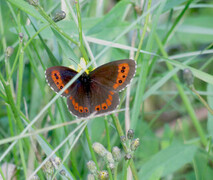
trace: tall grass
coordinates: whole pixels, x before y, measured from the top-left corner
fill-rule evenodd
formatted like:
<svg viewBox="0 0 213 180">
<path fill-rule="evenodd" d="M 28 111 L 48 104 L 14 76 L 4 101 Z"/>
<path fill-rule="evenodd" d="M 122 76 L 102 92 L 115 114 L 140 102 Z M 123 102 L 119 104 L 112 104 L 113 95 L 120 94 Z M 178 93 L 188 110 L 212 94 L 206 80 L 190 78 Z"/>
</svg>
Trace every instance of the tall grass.
<svg viewBox="0 0 213 180">
<path fill-rule="evenodd" d="M 119 1 L 70 1 L 66 0 L 58 1 L 50 0 L 37 2 L 36 0 L 0 0 L 0 35 L 1 39 L 0 50 L 0 139 L 0 174 L 3 180 L 13 176 L 19 179 L 85 179 L 89 178 L 102 179 L 106 176 L 111 180 L 120 179 L 209 179 L 213 176 L 212 162 L 213 102 L 212 44 L 213 40 L 212 10 L 213 5 L 207 1 L 195 1 L 191 0 L 131 1 L 127 0 Z M 75 117 L 68 111 L 65 98 L 59 97 L 84 71 L 79 72 L 57 95 L 47 86 L 44 73 L 47 68 L 56 65 L 68 66 L 73 65 L 78 68 L 73 61 L 79 63 L 81 56 L 86 60 L 87 66 L 90 71 L 100 65 L 117 59 L 134 59 L 137 63 L 137 72 L 130 86 L 120 94 L 120 107 L 110 114 L 81 119 Z M 67 17 L 56 22 L 56 16 L 63 10 Z"/>
</svg>

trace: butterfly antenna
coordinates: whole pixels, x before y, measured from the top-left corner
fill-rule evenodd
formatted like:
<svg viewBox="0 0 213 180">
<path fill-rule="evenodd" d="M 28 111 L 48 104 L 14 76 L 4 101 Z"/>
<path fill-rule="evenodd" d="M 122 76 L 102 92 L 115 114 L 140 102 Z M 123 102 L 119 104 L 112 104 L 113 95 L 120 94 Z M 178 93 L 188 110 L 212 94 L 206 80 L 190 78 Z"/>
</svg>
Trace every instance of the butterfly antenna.
<svg viewBox="0 0 213 180">
<path fill-rule="evenodd" d="M 78 64 L 74 59 L 70 58 L 68 59 L 72 60 L 75 64 L 76 63 L 77 66 Z"/>
</svg>

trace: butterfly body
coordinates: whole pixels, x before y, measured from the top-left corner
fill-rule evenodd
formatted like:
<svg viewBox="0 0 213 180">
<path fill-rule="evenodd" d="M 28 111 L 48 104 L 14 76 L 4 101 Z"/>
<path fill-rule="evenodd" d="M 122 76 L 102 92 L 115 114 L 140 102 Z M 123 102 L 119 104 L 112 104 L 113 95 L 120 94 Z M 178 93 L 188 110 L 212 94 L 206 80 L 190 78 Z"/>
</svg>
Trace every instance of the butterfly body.
<svg viewBox="0 0 213 180">
<path fill-rule="evenodd" d="M 119 96 L 118 92 L 125 88 L 129 84 L 135 73 L 136 65 L 135 61 L 127 59 L 125 60 L 120 60 L 108 63 L 101 66 L 97 68 L 88 74 L 84 72 L 73 84 L 62 93 L 62 96 L 68 97 L 67 98 L 68 109 L 75 115 L 79 117 L 86 117 L 95 112 L 98 114 L 109 112 L 113 110 L 118 106 L 119 102 Z M 55 92 L 59 92 L 77 73 L 76 71 L 64 66 L 55 66 L 47 69 L 45 73 L 47 81 L 49 85 Z"/>
</svg>

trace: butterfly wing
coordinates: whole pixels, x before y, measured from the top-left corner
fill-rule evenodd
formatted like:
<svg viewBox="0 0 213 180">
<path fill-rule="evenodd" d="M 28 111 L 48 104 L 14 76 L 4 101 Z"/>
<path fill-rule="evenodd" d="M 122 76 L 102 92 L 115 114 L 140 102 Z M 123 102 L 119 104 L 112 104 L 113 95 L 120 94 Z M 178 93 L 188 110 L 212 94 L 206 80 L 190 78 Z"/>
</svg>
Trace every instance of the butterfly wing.
<svg viewBox="0 0 213 180">
<path fill-rule="evenodd" d="M 123 89 L 128 85 L 135 74 L 136 68 L 136 62 L 133 60 L 127 59 L 123 59 L 125 60 L 120 60 L 108 63 L 101 66 L 97 68 L 89 74 L 92 80 L 110 90 L 115 91 L 119 91 Z"/>
<path fill-rule="evenodd" d="M 119 104 L 119 95 L 117 92 L 111 91 L 106 88 L 98 83 L 94 81 L 92 81 L 91 84 L 90 102 L 90 108 L 92 112 L 96 112 L 96 114 L 100 114 L 109 112 L 115 110 Z"/>
<path fill-rule="evenodd" d="M 45 72 L 45 76 L 48 83 L 51 88 L 57 93 L 62 89 L 77 73 L 77 72 L 67 67 L 61 66 L 55 66 L 48 68 Z M 73 83 L 73 84 L 62 93 L 62 97 L 63 96 L 67 97 L 71 95 L 71 93 L 72 89 L 76 86 L 76 82 Z"/>
<path fill-rule="evenodd" d="M 119 97 L 118 93 L 111 91 L 100 85 L 95 82 L 91 82 L 89 87 L 87 87 L 83 84 L 80 82 L 73 90 L 70 97 L 67 98 L 68 109 L 75 115 L 78 117 L 86 117 L 95 112 L 98 114 L 106 113 L 115 109 L 119 103 Z"/>
<path fill-rule="evenodd" d="M 75 116 L 80 117 L 85 117 L 89 116 L 92 112 L 90 106 L 91 108 L 90 104 L 89 93 L 89 89 L 86 89 L 85 85 L 81 82 L 79 81 L 72 91 L 71 94 L 71 96 L 67 98 L 67 104 L 68 108 Z"/>
</svg>

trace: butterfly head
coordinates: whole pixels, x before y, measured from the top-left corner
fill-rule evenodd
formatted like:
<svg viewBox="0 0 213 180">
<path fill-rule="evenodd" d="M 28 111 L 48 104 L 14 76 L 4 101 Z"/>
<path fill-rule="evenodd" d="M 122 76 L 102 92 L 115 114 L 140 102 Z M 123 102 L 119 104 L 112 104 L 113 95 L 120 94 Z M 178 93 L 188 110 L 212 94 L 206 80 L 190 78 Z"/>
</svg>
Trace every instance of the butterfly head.
<svg viewBox="0 0 213 180">
<path fill-rule="evenodd" d="M 84 70 L 86 74 L 89 74 L 89 70 L 85 67 L 87 66 L 86 62 L 84 58 L 81 58 L 80 61 L 79 65 L 78 63 L 77 71 L 72 64 L 71 66 L 70 64 L 69 68 L 74 70 L 78 72 L 81 72 L 79 71 Z"/>
</svg>

